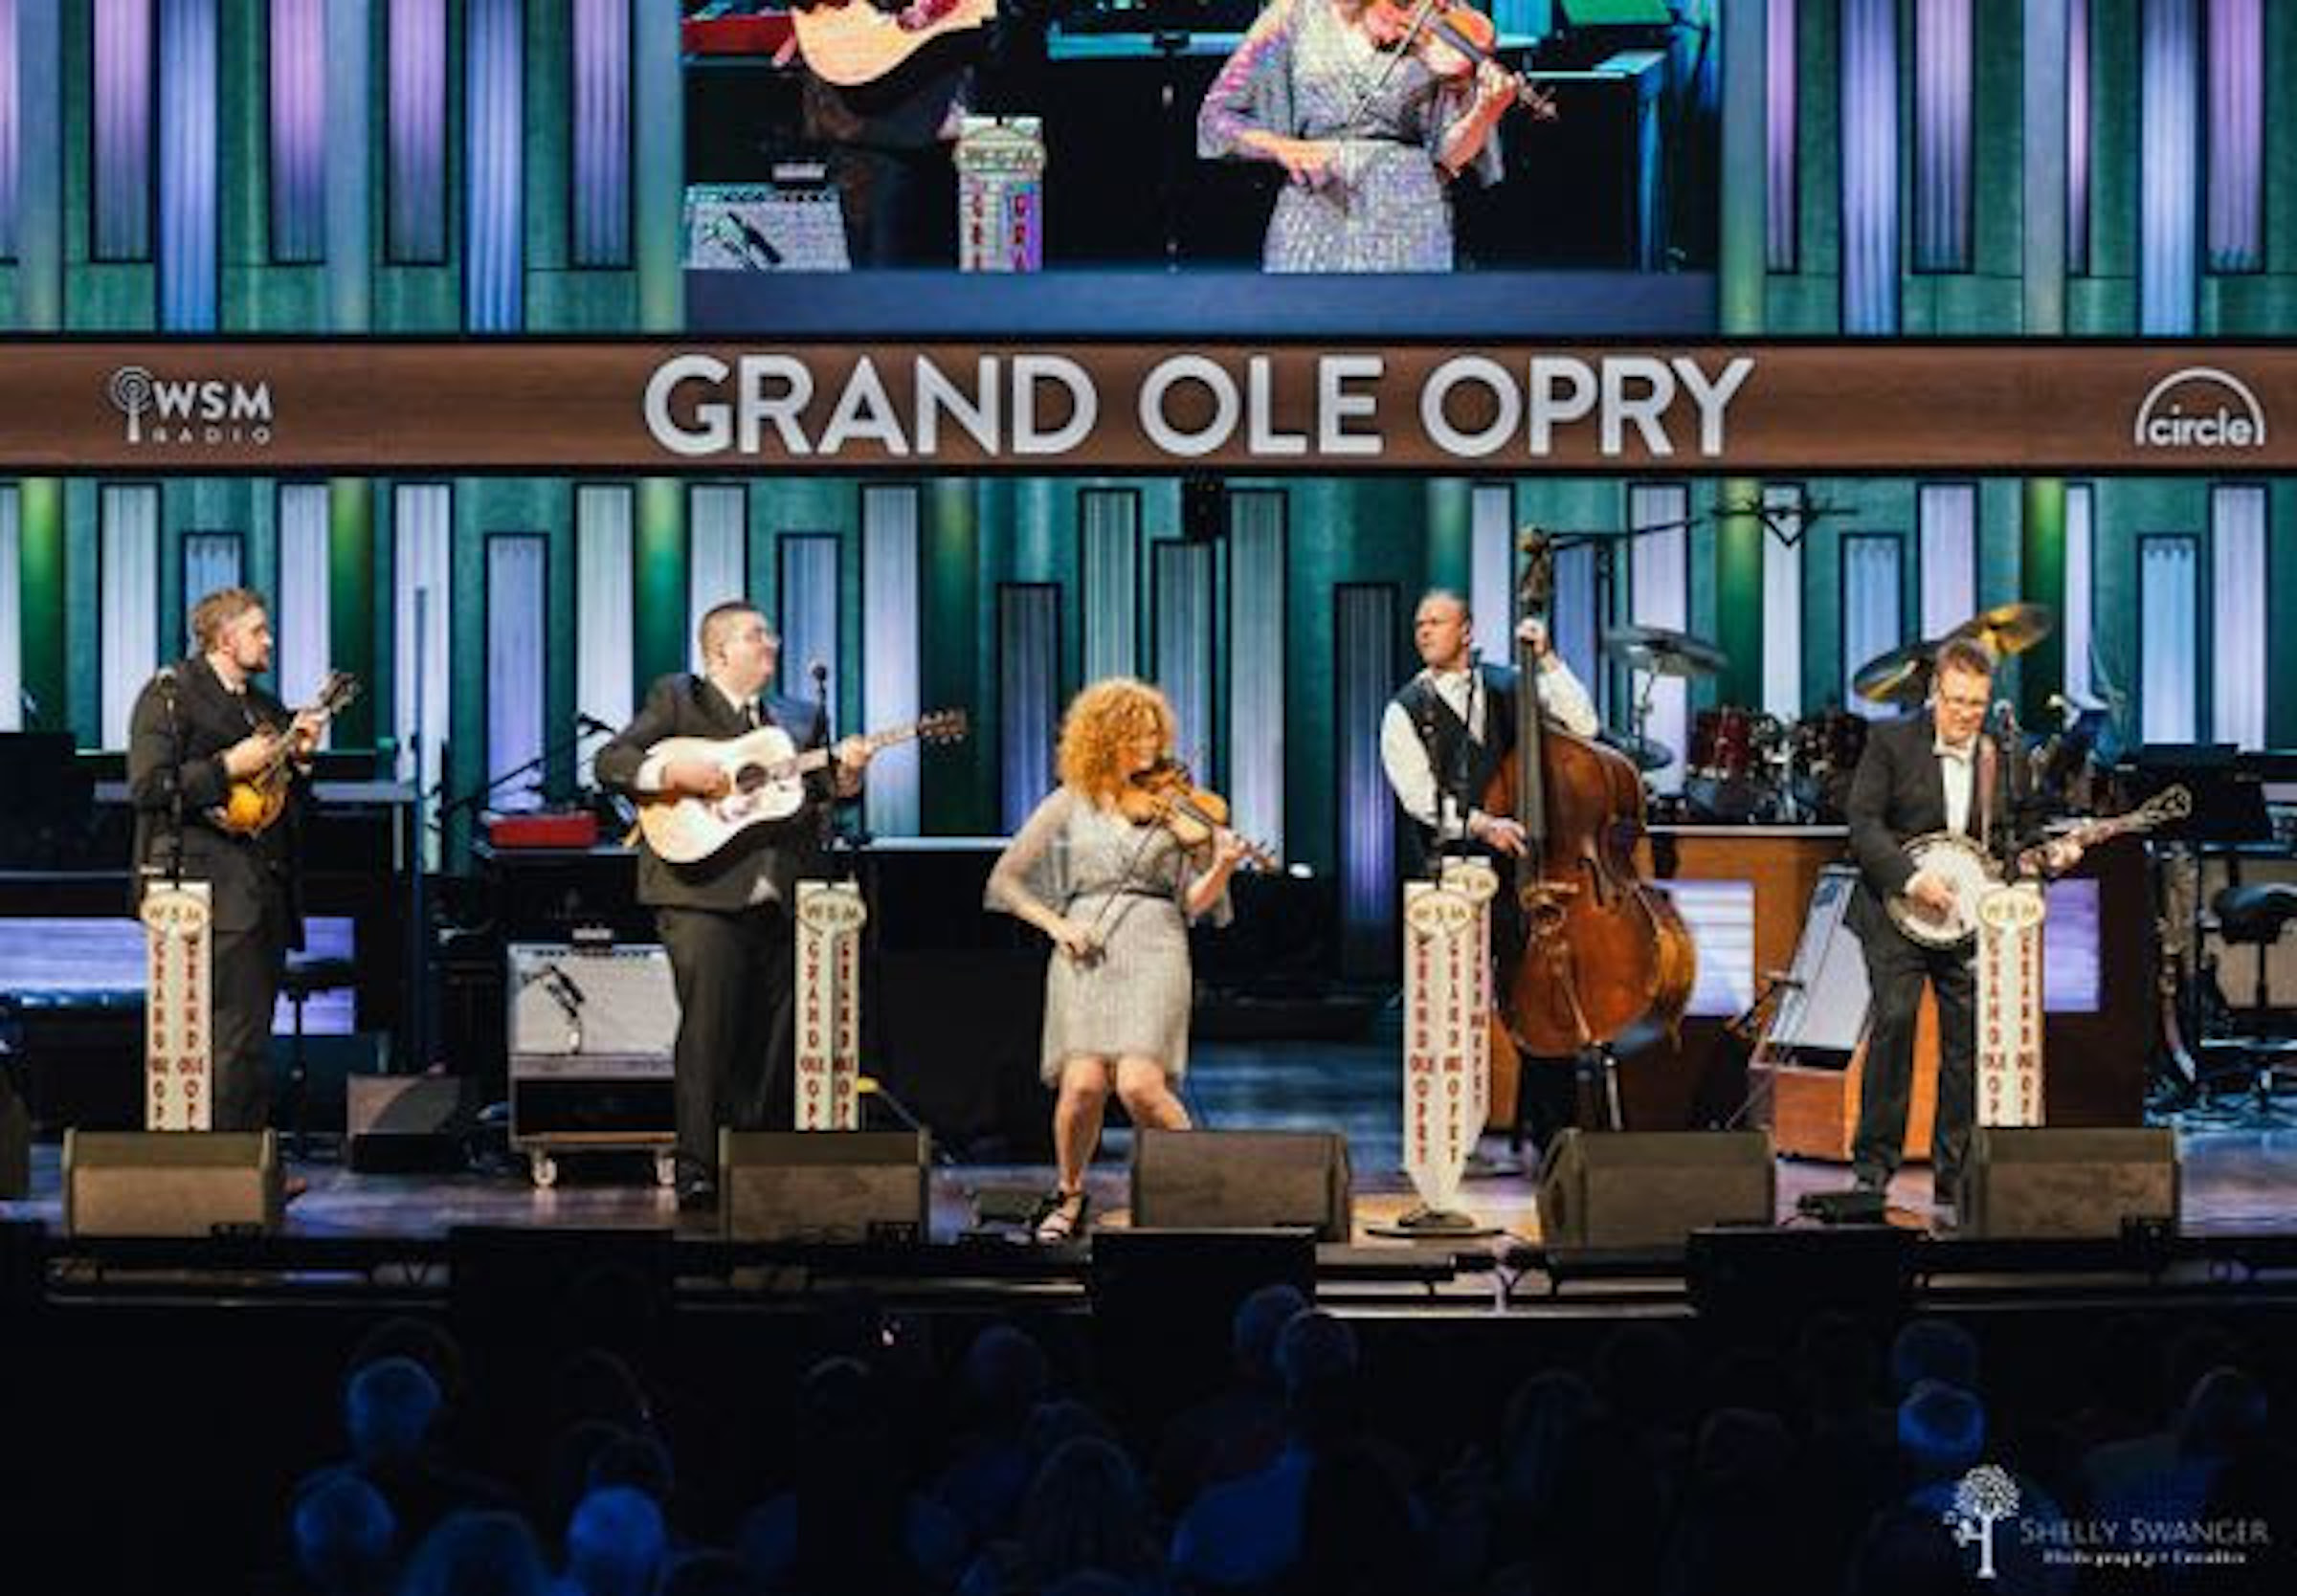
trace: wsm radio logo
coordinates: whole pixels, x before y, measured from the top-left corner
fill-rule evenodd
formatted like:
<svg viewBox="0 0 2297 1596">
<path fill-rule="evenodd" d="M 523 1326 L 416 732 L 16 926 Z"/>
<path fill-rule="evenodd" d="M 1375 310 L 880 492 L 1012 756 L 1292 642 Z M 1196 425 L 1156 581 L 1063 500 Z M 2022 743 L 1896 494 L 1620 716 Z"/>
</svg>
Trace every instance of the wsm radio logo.
<svg viewBox="0 0 2297 1596">
<path fill-rule="evenodd" d="M 182 446 L 267 445 L 272 441 L 273 409 L 267 382 L 246 384 L 234 380 L 205 379 L 174 380 L 158 378 L 145 366 L 131 366 L 115 369 L 105 388 L 109 401 L 124 417 L 126 442 L 132 446 L 169 444 Z"/>
<path fill-rule="evenodd" d="M 2219 368 L 2197 366 L 2179 369 L 2152 385 L 2139 405 L 2133 424 L 2132 442 L 2135 447 L 2156 449 L 2252 449 L 2264 447 L 2267 428 L 2264 411 L 2254 391 L 2238 378 Z"/>
</svg>

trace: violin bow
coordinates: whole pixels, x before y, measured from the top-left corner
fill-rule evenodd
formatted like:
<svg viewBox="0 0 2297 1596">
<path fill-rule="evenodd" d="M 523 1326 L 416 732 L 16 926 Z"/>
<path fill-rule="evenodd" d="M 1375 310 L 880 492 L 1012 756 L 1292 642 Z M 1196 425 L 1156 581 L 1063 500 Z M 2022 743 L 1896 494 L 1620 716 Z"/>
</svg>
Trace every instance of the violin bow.
<svg viewBox="0 0 2297 1596">
<path fill-rule="evenodd" d="M 1415 0 L 1405 33 L 1395 50 L 1382 52 L 1386 58 L 1378 74 L 1367 83 L 1360 84 L 1357 99 L 1347 119 L 1349 127 L 1357 125 L 1375 96 L 1387 85 L 1413 44 L 1426 27 L 1429 18 L 1438 0 Z"/>
</svg>

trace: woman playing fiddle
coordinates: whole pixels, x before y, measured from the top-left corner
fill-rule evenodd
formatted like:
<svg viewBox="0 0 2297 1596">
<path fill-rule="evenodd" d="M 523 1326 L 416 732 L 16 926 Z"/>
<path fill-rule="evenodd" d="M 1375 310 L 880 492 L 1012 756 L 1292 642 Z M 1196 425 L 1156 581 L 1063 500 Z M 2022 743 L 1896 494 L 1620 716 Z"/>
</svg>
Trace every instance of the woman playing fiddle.
<svg viewBox="0 0 2297 1596">
<path fill-rule="evenodd" d="M 1449 55 L 1412 30 L 1414 0 L 1273 0 L 1213 81 L 1197 117 L 1200 156 L 1269 161 L 1283 166 L 1289 179 L 1270 218 L 1263 263 L 1268 272 L 1450 271 L 1454 262 L 1449 179 L 1471 170 L 1482 182 L 1497 181 L 1502 170 L 1495 126 L 1518 94 L 1518 81 L 1486 56 L 1479 66 Z"/>
<path fill-rule="evenodd" d="M 1138 1126 L 1182 1130 L 1191 1121 L 1173 1088 L 1185 1071 L 1193 989 L 1186 924 L 1201 917 L 1227 923 L 1229 877 L 1250 847 L 1226 828 L 1214 828 L 1194 848 L 1182 841 L 1154 787 L 1171 764 L 1175 723 L 1170 705 L 1157 690 L 1126 676 L 1090 684 L 1071 704 L 1060 734 L 1058 763 L 1062 784 L 1039 805 L 999 858 L 989 878 L 988 902 L 1043 931 L 1054 944 L 1047 979 L 1040 1075 L 1058 1094 L 1053 1125 L 1059 1182 L 1037 1228 L 1038 1240 L 1064 1241 L 1084 1226 L 1088 1204 L 1084 1181 L 1112 1089 Z"/>
</svg>

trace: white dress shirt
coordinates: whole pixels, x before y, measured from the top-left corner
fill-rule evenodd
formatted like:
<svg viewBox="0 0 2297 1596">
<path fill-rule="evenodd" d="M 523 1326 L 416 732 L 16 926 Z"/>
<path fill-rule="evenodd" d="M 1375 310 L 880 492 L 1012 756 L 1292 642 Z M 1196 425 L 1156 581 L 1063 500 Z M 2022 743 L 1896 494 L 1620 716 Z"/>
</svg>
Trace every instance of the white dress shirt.
<svg viewBox="0 0 2297 1596">
<path fill-rule="evenodd" d="M 1384 713 L 1380 734 L 1380 752 L 1384 770 L 1399 803 L 1416 821 L 1435 831 L 1439 841 L 1457 840 L 1468 834 L 1477 810 L 1459 811 L 1457 806 L 1446 804 L 1438 816 L 1438 788 L 1424 744 L 1402 703 L 1392 700 Z M 1547 719 L 1575 736 L 1594 737 L 1600 724 L 1586 690 L 1560 656 L 1551 652 L 1542 657 L 1539 677 L 1540 698 Z M 1471 739 L 1483 743 L 1488 694 L 1479 689 L 1471 693 L 1471 670 L 1444 672 L 1422 671 L 1440 698 L 1466 725 Z"/>
<path fill-rule="evenodd" d="M 1977 741 L 1974 737 L 1959 746 L 1934 739 L 1933 751 L 1939 761 L 1944 791 L 1947 824 L 1950 831 L 1971 835 L 1971 812 L 1974 796 Z"/>
</svg>

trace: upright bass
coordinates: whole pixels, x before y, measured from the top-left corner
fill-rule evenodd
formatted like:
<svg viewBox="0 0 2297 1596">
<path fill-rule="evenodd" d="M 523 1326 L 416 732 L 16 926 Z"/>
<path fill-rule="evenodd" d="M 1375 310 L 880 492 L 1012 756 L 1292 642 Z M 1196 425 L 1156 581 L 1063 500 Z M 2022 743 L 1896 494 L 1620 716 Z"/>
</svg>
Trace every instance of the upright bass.
<svg viewBox="0 0 2297 1596">
<path fill-rule="evenodd" d="M 1523 910 L 1526 948 L 1503 994 L 1503 1016 L 1518 1048 L 1530 1056 L 1579 1060 L 1583 1087 L 1602 1086 L 1604 1120 L 1614 1129 L 1619 1124 L 1616 1084 L 1610 1077 L 1608 1044 L 1646 1015 L 1674 1031 L 1693 987 L 1697 958 L 1689 933 L 1668 895 L 1639 876 L 1635 854 L 1645 831 L 1642 778 L 1634 763 L 1617 750 L 1545 724 L 1536 658 L 1521 662 L 1514 756 L 1495 771 L 1481 801 L 1485 813 L 1511 815 L 1524 829 L 1527 847 L 1514 862 L 1512 888 Z M 1545 538 L 1534 531 L 1525 545 L 1528 558 L 1518 598 L 1525 614 L 1545 614 L 1552 595 L 1552 555 Z"/>
</svg>

